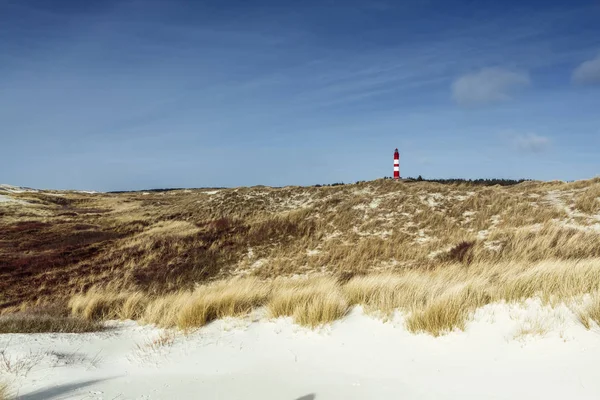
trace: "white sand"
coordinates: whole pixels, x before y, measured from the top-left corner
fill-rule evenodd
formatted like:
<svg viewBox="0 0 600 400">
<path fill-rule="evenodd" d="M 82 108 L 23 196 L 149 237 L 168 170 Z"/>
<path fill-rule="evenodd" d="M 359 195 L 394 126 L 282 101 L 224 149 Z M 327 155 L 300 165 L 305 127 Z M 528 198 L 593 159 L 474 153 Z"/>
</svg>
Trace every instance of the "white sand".
<svg viewBox="0 0 600 400">
<path fill-rule="evenodd" d="M 11 197 L 4 195 L 0 195 L 0 203 L 4 203 L 6 204 L 10 203 L 15 204 L 24 204 L 22 205 L 30 204 L 25 201 L 19 199 L 15 199 Z"/>
<path fill-rule="evenodd" d="M 78 191 L 74 191 L 78 193 L 91 194 L 98 194 L 102 192 L 94 191 L 88 191 L 84 190 L 80 190 Z"/>
<path fill-rule="evenodd" d="M 231 319 L 216 322 L 188 336 L 177 334 L 173 344 L 151 350 L 144 344 L 160 335 L 161 330 L 132 323 L 117 323 L 115 330 L 94 334 L 0 335 L 0 345 L 13 360 L 37 355 L 42 358 L 26 377 L 12 376 L 11 384 L 18 389 L 22 399 L 291 399 L 600 399 L 600 381 L 597 368 L 600 357 L 600 336 L 597 328 L 587 332 L 566 308 L 551 309 L 533 301 L 526 306 L 491 305 L 479 310 L 465 332 L 455 332 L 439 338 L 407 333 L 400 315 L 388 322 L 363 315 L 358 307 L 347 318 L 317 332 L 293 325 L 289 319 L 267 320 L 262 317 L 259 322 Z M 525 333 L 530 327 L 542 327 L 545 336 L 533 336 Z M 71 362 L 61 353 L 73 354 Z"/>
<path fill-rule="evenodd" d="M 0 191 L 3 191 L 13 193 L 35 192 L 38 192 L 38 190 L 25 187 L 22 187 L 5 184 L 0 184 Z"/>
</svg>

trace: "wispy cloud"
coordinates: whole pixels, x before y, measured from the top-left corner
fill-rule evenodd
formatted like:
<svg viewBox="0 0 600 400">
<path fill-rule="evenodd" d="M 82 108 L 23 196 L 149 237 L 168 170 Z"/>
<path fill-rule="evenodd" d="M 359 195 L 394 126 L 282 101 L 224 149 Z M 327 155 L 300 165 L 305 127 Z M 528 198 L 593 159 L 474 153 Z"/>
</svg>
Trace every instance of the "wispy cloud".
<svg viewBox="0 0 600 400">
<path fill-rule="evenodd" d="M 600 53 L 596 58 L 586 61 L 582 63 L 573 71 L 572 78 L 573 82 L 580 84 L 600 84 Z"/>
<path fill-rule="evenodd" d="M 503 68 L 496 67 L 494 68 L 484 68 L 477 72 L 464 75 L 453 82 L 452 87 L 452 94 L 454 99 L 458 104 L 467 106 L 472 105 L 484 104 L 507 100 L 511 98 L 510 93 L 516 89 L 530 84 L 530 80 L 527 73 L 508 70 Z"/>
<path fill-rule="evenodd" d="M 538 135 L 534 133 L 529 133 L 525 134 L 519 134 L 514 137 L 514 143 L 518 150 L 525 152 L 534 153 L 539 153 L 547 150 L 551 143 L 551 140 L 547 137 Z"/>
</svg>

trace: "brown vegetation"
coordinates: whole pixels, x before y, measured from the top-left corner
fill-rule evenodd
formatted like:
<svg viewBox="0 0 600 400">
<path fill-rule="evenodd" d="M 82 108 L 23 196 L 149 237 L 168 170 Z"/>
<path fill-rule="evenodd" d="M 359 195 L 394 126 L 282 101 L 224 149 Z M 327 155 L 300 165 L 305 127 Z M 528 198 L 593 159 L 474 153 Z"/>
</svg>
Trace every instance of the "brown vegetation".
<svg viewBox="0 0 600 400">
<path fill-rule="evenodd" d="M 47 307 L 40 307 L 0 316 L 0 334 L 7 333 L 45 333 L 49 332 L 58 333 L 78 333 L 98 331 L 102 329 L 102 325 L 96 321 L 72 315 L 69 309 L 65 308 Z"/>
<path fill-rule="evenodd" d="M 183 190 L 145 193 L 89 194 L 70 192 L 28 192 L 9 195 L 22 203 L 0 203 L 0 312 L 22 311 L 47 304 L 70 306 L 74 314 L 90 322 L 111 318 L 130 318 L 188 329 L 224 316 L 241 315 L 264 305 L 272 316 L 289 315 L 302 324 L 312 326 L 341 317 L 355 304 L 386 312 L 399 308 L 409 311 L 408 327 L 437 334 L 453 327 L 461 327 L 474 309 L 490 301 L 518 299 L 529 296 L 562 296 L 592 293 L 600 283 L 594 264 L 600 257 L 599 180 L 572 182 L 527 182 L 507 187 L 484 187 L 465 184 L 411 183 L 383 180 L 331 187 L 242 188 L 214 190 Z"/>
</svg>

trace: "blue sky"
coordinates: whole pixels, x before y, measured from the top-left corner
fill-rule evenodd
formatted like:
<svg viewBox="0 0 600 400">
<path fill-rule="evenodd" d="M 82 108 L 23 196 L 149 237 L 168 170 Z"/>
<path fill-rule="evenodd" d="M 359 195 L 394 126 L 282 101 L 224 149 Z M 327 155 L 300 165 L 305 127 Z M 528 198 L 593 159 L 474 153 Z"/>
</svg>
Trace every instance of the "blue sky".
<svg viewBox="0 0 600 400">
<path fill-rule="evenodd" d="M 0 182 L 42 188 L 113 190 L 173 187 L 310 184 L 371 179 L 392 175 L 394 147 L 401 150 L 401 176 L 485 178 L 491 177 L 575 180 L 600 175 L 600 4 L 596 1 L 354 1 L 239 1 L 126 0 L 120 1 L 0 0 Z"/>
</svg>

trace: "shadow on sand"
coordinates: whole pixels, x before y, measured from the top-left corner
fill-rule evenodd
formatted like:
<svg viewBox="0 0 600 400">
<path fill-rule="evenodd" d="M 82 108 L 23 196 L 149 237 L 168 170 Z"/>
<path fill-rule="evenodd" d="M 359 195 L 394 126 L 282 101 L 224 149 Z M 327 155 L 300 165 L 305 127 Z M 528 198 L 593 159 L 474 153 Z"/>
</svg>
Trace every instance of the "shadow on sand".
<svg viewBox="0 0 600 400">
<path fill-rule="evenodd" d="M 24 395 L 18 396 L 17 399 L 22 400 L 57 400 L 70 398 L 69 394 L 74 391 L 80 389 L 93 385 L 97 383 L 111 379 L 111 378 L 91 380 L 70 384 L 67 384 L 56 386 L 50 388 L 37 390 L 37 391 Z M 297 400 L 315 400 L 317 395 L 313 393 L 294 399 Z"/>
<path fill-rule="evenodd" d="M 109 379 L 111 378 L 103 379 L 90 380 L 76 383 L 60 385 L 38 390 L 34 392 L 24 395 L 18 396 L 17 399 L 22 400 L 47 400 L 54 399 L 56 400 L 70 398 L 67 396 L 71 392 Z"/>
</svg>

